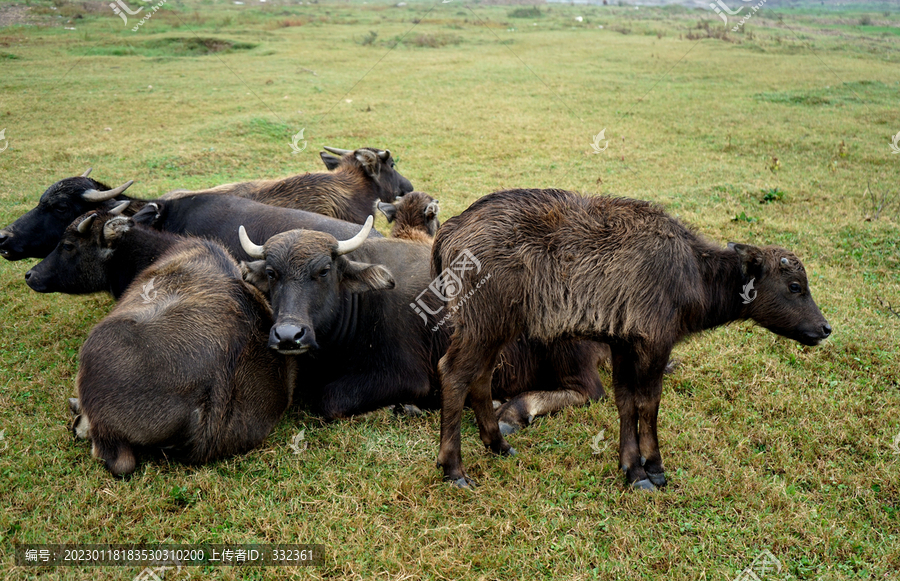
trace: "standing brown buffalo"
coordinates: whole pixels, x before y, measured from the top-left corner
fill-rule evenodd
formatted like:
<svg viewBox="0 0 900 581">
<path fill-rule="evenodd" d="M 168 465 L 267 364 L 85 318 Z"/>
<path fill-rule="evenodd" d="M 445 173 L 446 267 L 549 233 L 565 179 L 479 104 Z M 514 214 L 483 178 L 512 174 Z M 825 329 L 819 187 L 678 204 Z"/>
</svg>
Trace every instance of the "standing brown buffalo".
<svg viewBox="0 0 900 581">
<path fill-rule="evenodd" d="M 268 346 L 286 355 L 295 355 L 304 384 L 296 397 L 305 399 L 328 419 L 347 417 L 388 405 L 435 407 L 438 399 L 437 362 L 446 349 L 451 328 L 438 322 L 445 312 L 429 288 L 429 245 L 404 240 L 366 239 L 371 220 L 355 238 L 340 241 L 325 233 L 297 229 L 272 236 L 262 246 L 252 242 L 241 227 L 241 240 L 246 253 L 259 260 L 241 265 L 246 279 L 268 294 L 275 319 Z M 589 341 L 560 341 L 550 346 L 522 340 L 508 346 L 495 376 L 497 398 L 509 400 L 498 409 L 498 418 L 507 433 L 528 425 L 537 416 L 605 396 L 597 370 L 601 347 Z"/>
<path fill-rule="evenodd" d="M 124 247 L 145 257 L 160 251 L 161 256 L 140 274 L 120 298 L 112 312 L 91 331 L 80 352 L 77 379 L 78 398 L 70 399 L 75 434 L 92 440 L 92 454 L 103 460 L 114 475 L 129 474 L 135 470 L 137 449 L 159 449 L 186 462 L 199 463 L 250 450 L 266 437 L 291 401 L 294 377 L 293 364 L 266 347 L 272 314 L 262 294 L 243 281 L 236 262 L 225 249 L 214 242 L 175 236 L 137 227 L 127 217 L 91 214 L 82 219 L 83 230 L 102 229 L 107 248 Z"/>
<path fill-rule="evenodd" d="M 772 331 L 811 347 L 828 337 L 832 330 L 812 298 L 803 266 L 796 256 L 783 248 L 730 244 L 726 249 L 713 245 L 649 202 L 607 197 L 588 197 L 561 190 L 508 190 L 488 195 L 445 223 L 439 231 L 432 250 L 432 273 L 439 274 L 462 254 L 471 257 L 468 270 L 456 270 L 448 304 L 455 327 L 448 350 L 439 365 L 442 382 L 441 444 L 438 459 L 446 478 L 460 486 L 468 486 L 460 451 L 461 411 L 467 395 L 471 398 L 483 443 L 497 454 L 515 453 L 503 436 L 491 405 L 491 376 L 501 349 L 520 334 L 551 344 L 576 337 L 609 343 L 611 350 L 615 397 L 620 419 L 620 463 L 629 483 L 636 488 L 652 490 L 667 483 L 658 444 L 657 421 L 663 374 L 673 346 L 686 336 L 736 320 L 749 319 Z"/>
</svg>

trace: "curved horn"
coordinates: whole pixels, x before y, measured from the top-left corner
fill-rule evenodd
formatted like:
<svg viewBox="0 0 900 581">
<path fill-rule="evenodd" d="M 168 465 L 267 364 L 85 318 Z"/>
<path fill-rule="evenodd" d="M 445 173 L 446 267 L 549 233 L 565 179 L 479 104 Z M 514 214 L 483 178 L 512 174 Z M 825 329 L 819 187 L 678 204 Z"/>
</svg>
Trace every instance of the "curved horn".
<svg viewBox="0 0 900 581">
<path fill-rule="evenodd" d="M 384 161 L 386 161 L 389 157 L 390 159 L 391 154 L 389 150 L 379 150 L 377 154 L 380 159 Z"/>
<path fill-rule="evenodd" d="M 260 259 L 265 259 L 265 251 L 263 246 L 253 243 L 249 238 L 243 225 L 239 226 L 239 238 L 243 249 L 251 258 Z"/>
<path fill-rule="evenodd" d="M 88 234 L 91 225 L 93 221 L 97 214 L 92 213 L 81 222 L 77 225 L 77 232 L 83 235 Z"/>
<path fill-rule="evenodd" d="M 342 241 L 338 241 L 336 255 L 342 255 L 350 253 L 360 247 L 367 238 L 372 226 L 374 219 L 371 214 L 367 219 L 360 232 L 348 240 Z"/>
<path fill-rule="evenodd" d="M 115 206 L 109 210 L 109 214 L 114 215 L 121 215 L 127 208 L 131 200 L 125 200 L 120 202 Z"/>
<path fill-rule="evenodd" d="M 322 148 L 329 152 L 339 155 L 344 155 L 350 153 L 352 153 L 352 150 L 349 150 L 330 147 L 326 146 Z"/>
<path fill-rule="evenodd" d="M 81 177 L 86 178 L 89 176 L 92 170 L 92 169 L 90 166 L 82 175 Z"/>
<path fill-rule="evenodd" d="M 112 199 L 123 192 L 134 183 L 133 179 L 118 187 L 111 190 L 103 191 L 92 189 L 85 191 L 82 195 L 82 199 L 92 202 L 100 202 Z"/>
</svg>

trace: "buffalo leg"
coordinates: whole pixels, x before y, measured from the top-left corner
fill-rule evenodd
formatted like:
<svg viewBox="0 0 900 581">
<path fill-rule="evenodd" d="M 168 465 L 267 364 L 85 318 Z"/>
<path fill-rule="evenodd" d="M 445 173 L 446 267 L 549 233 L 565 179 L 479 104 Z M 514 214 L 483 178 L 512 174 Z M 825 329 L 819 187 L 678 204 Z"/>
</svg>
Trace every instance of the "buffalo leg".
<svg viewBox="0 0 900 581">
<path fill-rule="evenodd" d="M 658 413 L 662 389 L 662 378 L 667 367 L 668 353 L 663 357 L 655 358 L 657 360 L 641 367 L 648 370 L 639 381 L 639 392 L 636 398 L 637 410 L 639 418 L 639 444 L 644 468 L 651 483 L 658 487 L 666 485 L 666 479 L 659 446 L 657 429 Z"/>
<path fill-rule="evenodd" d="M 476 415 L 482 440 L 486 446 L 499 453 L 510 453 L 511 448 L 501 435 L 493 409 L 490 388 L 490 381 L 500 347 L 485 348 L 467 340 L 460 325 L 455 331 L 448 350 L 439 363 L 441 379 L 441 441 L 437 462 L 444 470 L 444 479 L 466 488 L 470 482 L 463 468 L 461 454 L 461 418 L 466 396 L 471 395 L 471 403 Z"/>
<path fill-rule="evenodd" d="M 637 371 L 637 363 L 636 358 L 630 350 L 621 348 L 614 348 L 612 352 L 613 378 L 615 394 L 615 401 L 618 409 L 620 424 L 620 441 L 619 445 L 620 465 L 628 481 L 634 488 L 650 490 L 655 488 L 650 481 L 641 461 L 638 430 L 638 412 L 636 399 Z"/>
<path fill-rule="evenodd" d="M 133 472 L 136 467 L 136 461 L 133 450 L 129 444 L 123 440 L 110 440 L 103 438 L 94 437 L 92 444 L 92 455 L 103 460 L 107 468 L 114 476 L 124 476 Z"/>
<path fill-rule="evenodd" d="M 590 341 L 578 340 L 557 340 L 550 345 L 548 351 L 550 363 L 553 369 L 556 390 L 550 391 L 530 391 L 522 393 L 511 399 L 497 410 L 501 431 L 505 436 L 530 424 L 535 417 L 552 413 L 569 406 L 584 405 L 591 401 L 596 401 L 606 396 L 597 370 L 601 359 L 605 357 L 608 349 L 605 345 Z"/>
</svg>

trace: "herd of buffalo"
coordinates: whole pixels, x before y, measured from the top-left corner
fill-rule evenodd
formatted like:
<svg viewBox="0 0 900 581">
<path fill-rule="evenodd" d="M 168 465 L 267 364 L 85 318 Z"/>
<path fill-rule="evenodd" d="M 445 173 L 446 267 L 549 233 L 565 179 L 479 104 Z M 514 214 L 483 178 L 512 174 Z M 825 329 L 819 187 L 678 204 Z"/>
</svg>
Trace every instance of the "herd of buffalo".
<svg viewBox="0 0 900 581">
<path fill-rule="evenodd" d="M 520 189 L 490 193 L 441 226 L 438 203 L 399 174 L 388 150 L 327 148 L 320 155 L 328 171 L 301 174 L 282 179 L 229 184 L 201 191 L 175 190 L 154 201 L 125 196 L 130 181 L 114 189 L 84 174 L 59 181 L 46 189 L 37 206 L 0 231 L 0 255 L 9 260 L 44 258 L 24 275 L 35 292 L 111 293 L 118 303 L 90 332 L 80 351 L 75 396 L 69 400 L 75 436 L 91 440 L 93 452 L 115 476 L 134 472 L 140 451 L 158 450 L 191 464 L 249 451 L 264 440 L 292 402 L 299 401 L 327 419 L 340 419 L 392 405 L 397 413 L 418 414 L 422 408 L 441 408 L 440 464 L 445 478 L 464 488 L 471 483 L 462 465 L 460 428 L 463 405 L 472 406 L 484 445 L 497 454 L 515 454 L 504 437 L 530 423 L 535 417 L 603 398 L 598 364 L 609 361 L 620 422 L 619 462 L 630 486 L 650 491 L 667 483 L 656 430 L 661 387 L 673 346 L 688 335 L 744 318 L 805 345 L 817 345 L 832 331 L 812 298 L 803 265 L 793 253 L 774 246 L 714 245 L 649 202 L 552 190 Z M 371 228 L 376 208 L 394 225 L 389 238 Z"/>
</svg>

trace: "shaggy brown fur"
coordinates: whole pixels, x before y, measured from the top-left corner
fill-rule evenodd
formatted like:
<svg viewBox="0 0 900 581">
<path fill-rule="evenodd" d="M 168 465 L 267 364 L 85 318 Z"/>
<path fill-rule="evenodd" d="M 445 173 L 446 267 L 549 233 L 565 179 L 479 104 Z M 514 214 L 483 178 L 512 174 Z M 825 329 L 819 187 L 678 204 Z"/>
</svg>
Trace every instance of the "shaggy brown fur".
<svg viewBox="0 0 900 581">
<path fill-rule="evenodd" d="M 378 200 L 390 202 L 412 190 L 412 185 L 394 169 L 394 162 L 389 152 L 368 148 L 362 148 L 342 156 L 338 165 L 332 172 L 307 173 L 278 180 L 264 180 L 227 184 L 200 191 L 178 190 L 167 194 L 161 199 L 168 200 L 206 194 L 223 194 L 247 198 L 270 205 L 304 210 L 360 224 L 372 213 L 373 204 Z"/>
<path fill-rule="evenodd" d="M 446 350 L 451 329 L 436 323 L 445 313 L 432 304 L 426 325 L 411 305 L 432 282 L 428 270 L 430 245 L 402 240 L 370 239 L 347 256 L 334 256 L 335 238 L 323 233 L 297 230 L 275 235 L 265 243 L 265 260 L 241 264 L 246 279 L 268 294 L 275 320 L 268 345 L 287 354 L 297 354 L 304 382 L 302 396 L 329 419 L 347 417 L 388 405 L 400 404 L 413 413 L 417 407 L 436 407 L 438 400 L 437 362 Z M 528 425 L 535 417 L 573 405 L 581 405 L 605 396 L 597 370 L 603 347 L 588 341 L 561 342 L 550 348 L 538 342 L 520 341 L 506 348 L 494 379 L 496 399 L 509 399 L 497 412 L 505 434 Z"/>
<path fill-rule="evenodd" d="M 657 419 L 663 373 L 673 346 L 685 336 L 738 319 L 752 319 L 767 329 L 807 345 L 816 345 L 832 332 L 811 296 L 804 268 L 795 255 L 781 248 L 732 245 L 725 249 L 712 245 L 649 202 L 603 197 L 590 198 L 559 190 L 511 190 L 488 195 L 442 226 L 433 246 L 433 273 L 438 273 L 465 249 L 480 260 L 481 273 L 463 279 L 461 291 L 447 305 L 455 310 L 452 343 L 439 365 L 442 376 L 442 421 L 439 460 L 446 478 L 464 486 L 467 482 L 460 455 L 460 417 L 467 394 L 470 398 L 485 446 L 500 454 L 514 453 L 502 435 L 491 407 L 490 377 L 500 350 L 520 333 L 551 345 L 560 340 L 583 338 L 609 343 L 611 349 L 615 394 L 620 420 L 620 460 L 629 482 L 639 488 L 651 489 L 666 483 L 657 437 Z M 492 278 L 472 295 L 467 294 L 487 272 Z M 744 305 L 741 295 L 754 299 Z"/>
<path fill-rule="evenodd" d="M 103 460 L 114 475 L 126 475 L 136 468 L 136 451 L 140 448 L 162 449 L 186 462 L 199 463 L 250 450 L 264 439 L 291 401 L 292 366 L 265 346 L 272 317 L 264 296 L 242 280 L 237 264 L 223 248 L 213 242 L 182 239 L 135 279 L 111 313 L 92 330 L 81 350 L 77 380 L 78 400 L 69 401 L 73 412 L 80 413 L 73 427 L 76 433 L 93 441 L 92 453 Z M 112 218 L 108 234 L 124 233 L 130 225 L 126 218 Z"/>
<path fill-rule="evenodd" d="M 376 202 L 377 207 L 387 218 L 389 223 L 394 223 L 391 233 L 392 238 L 401 239 L 424 243 L 430 245 L 440 225 L 437 215 L 440 209 L 439 202 L 427 194 L 415 191 L 405 195 L 394 203 Z"/>
</svg>

